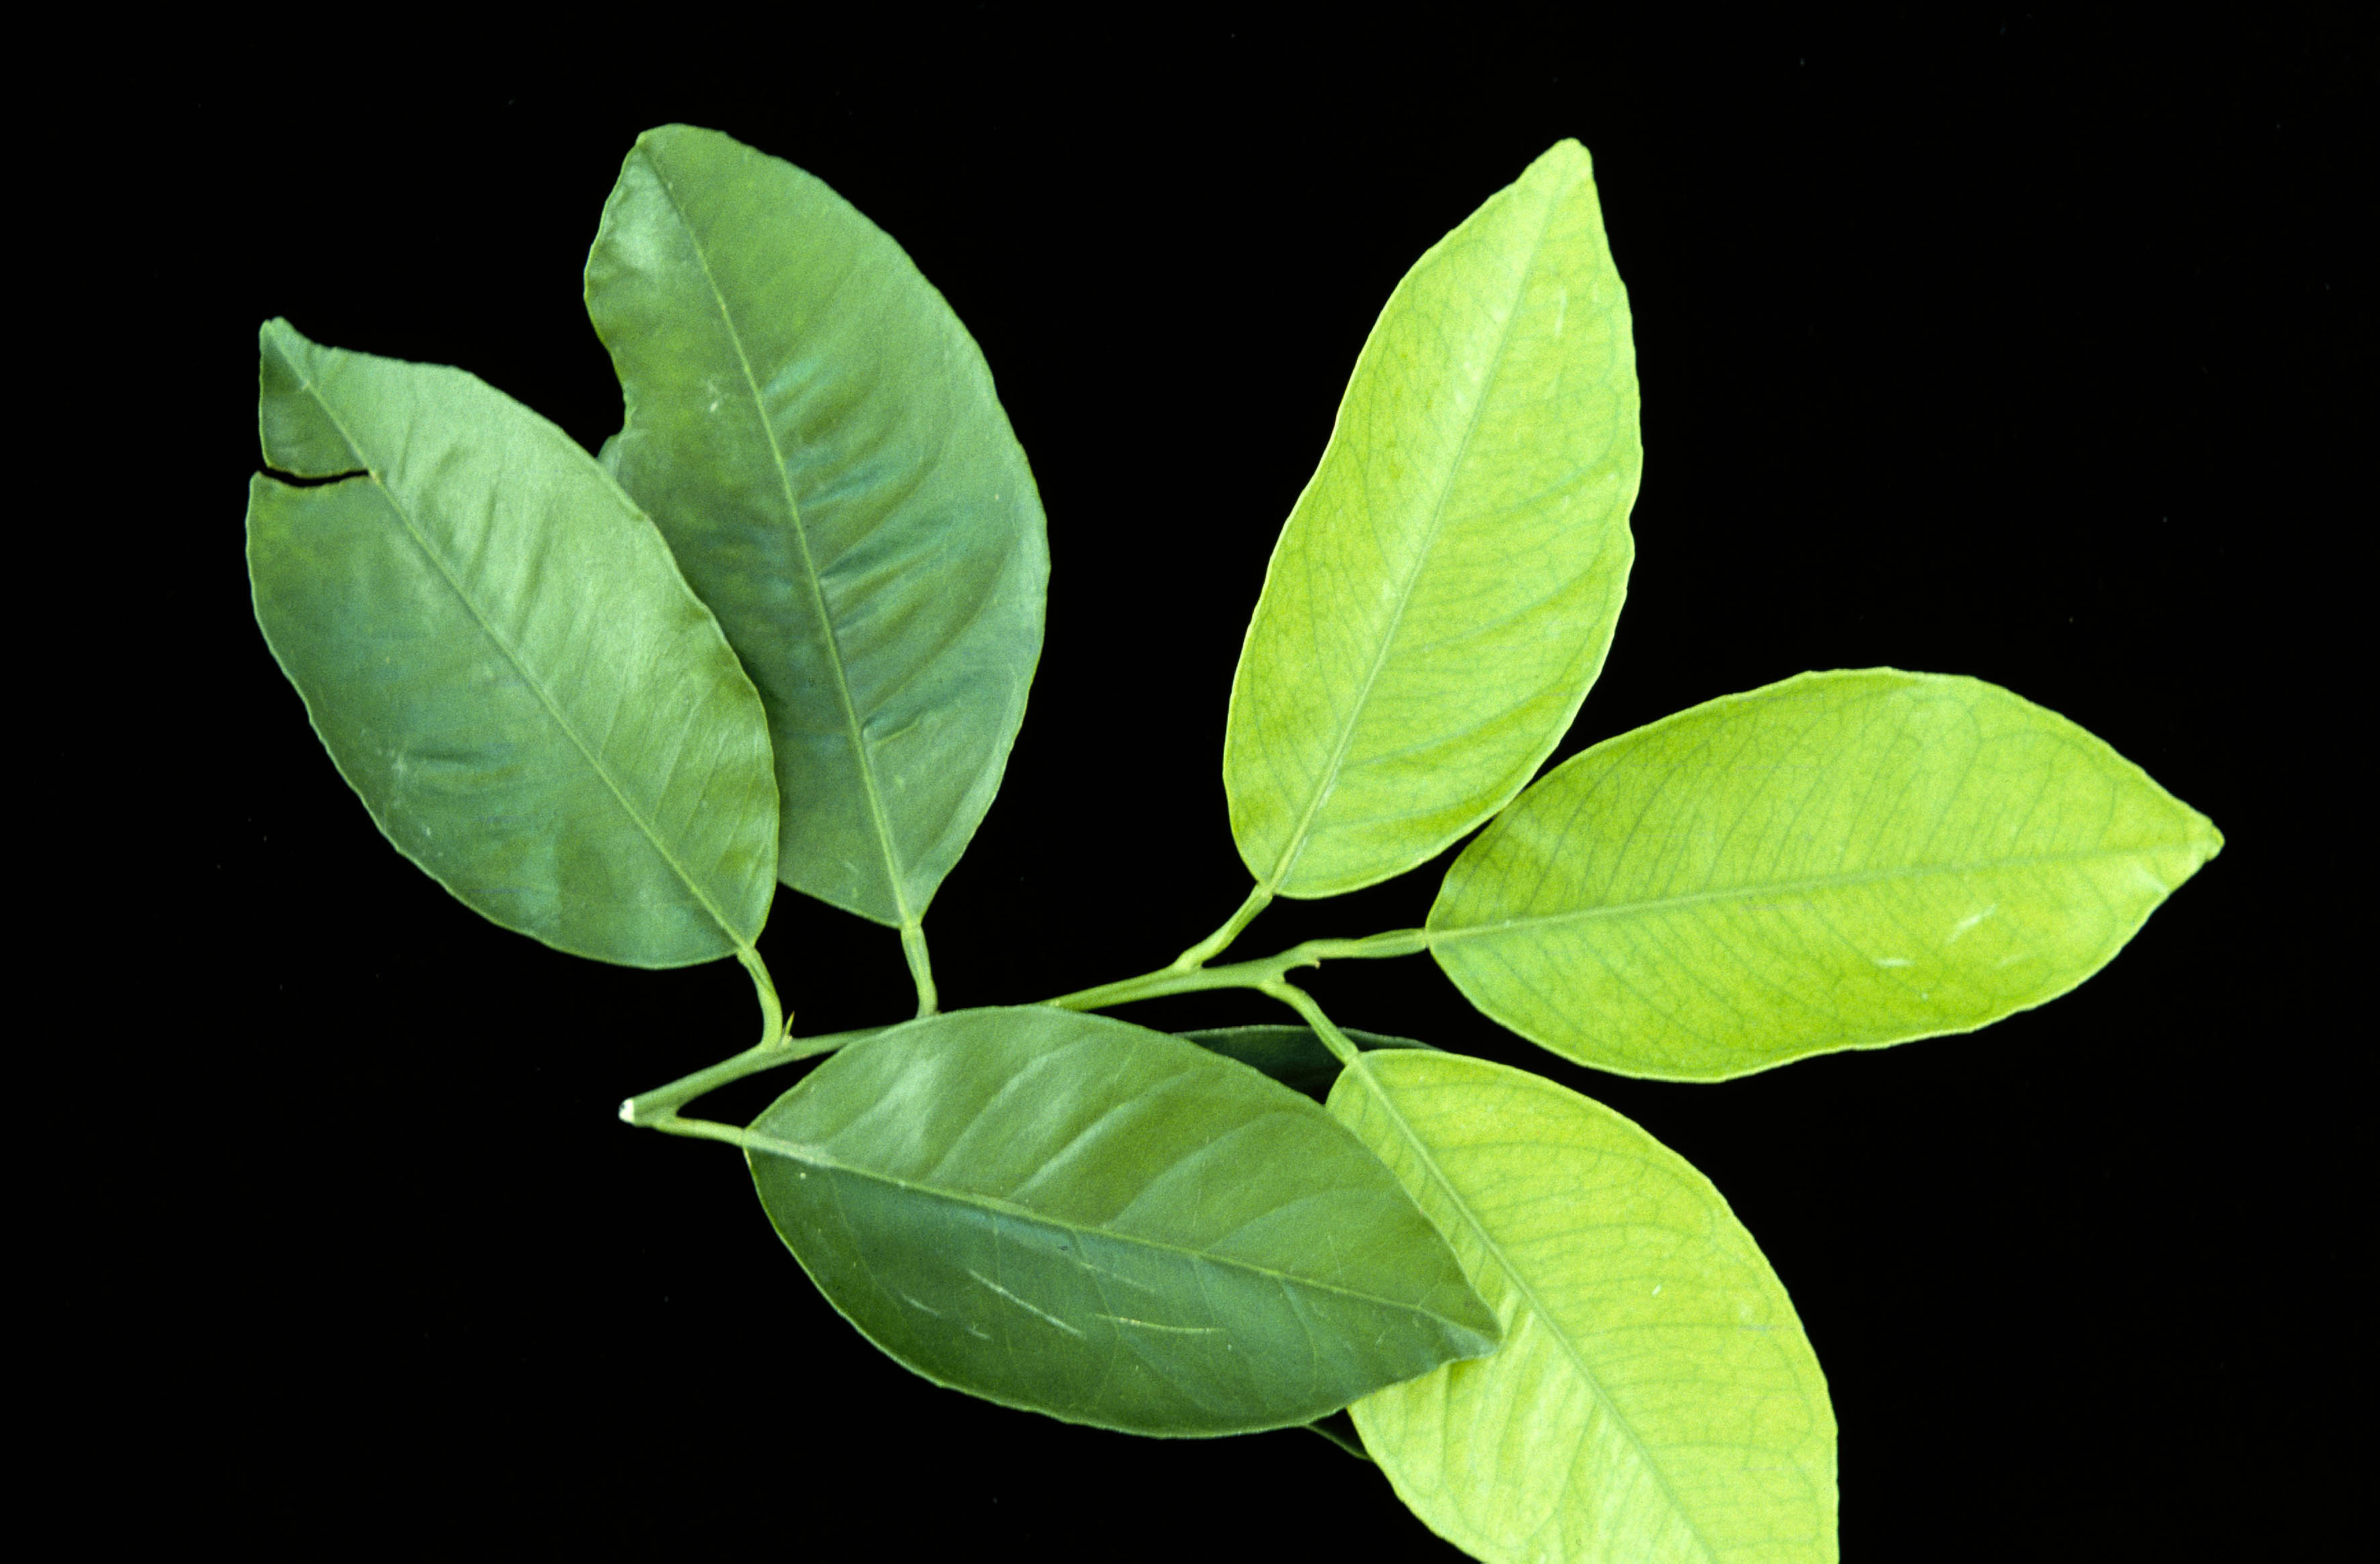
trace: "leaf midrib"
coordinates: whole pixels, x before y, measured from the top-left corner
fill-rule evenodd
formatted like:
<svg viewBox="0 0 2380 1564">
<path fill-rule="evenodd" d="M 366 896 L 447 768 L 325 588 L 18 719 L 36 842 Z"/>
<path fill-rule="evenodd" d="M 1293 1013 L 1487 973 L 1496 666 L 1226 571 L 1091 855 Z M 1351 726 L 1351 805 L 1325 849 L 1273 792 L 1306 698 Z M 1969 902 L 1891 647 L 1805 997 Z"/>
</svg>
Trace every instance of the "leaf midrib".
<svg viewBox="0 0 2380 1564">
<path fill-rule="evenodd" d="M 1674 896 L 1587 907 L 1487 923 L 1428 928 L 1432 947 L 1478 938 L 1739 899 L 1778 896 L 1893 880 L 1989 872 L 2057 864 L 2134 858 L 2167 847 L 2082 850 L 1950 865 L 1906 866 L 1690 892 Z"/>
<path fill-rule="evenodd" d="M 804 583 L 808 587 L 831 667 L 836 691 L 900 927 L 912 928 L 919 922 L 909 910 L 903 867 L 895 853 L 890 823 L 851 691 L 833 618 L 830 613 L 783 452 L 741 335 L 702 244 L 662 162 L 647 152 L 644 157 L 679 224 L 697 260 L 746 382 L 783 497 L 788 523 L 799 553 Z"/>
<path fill-rule="evenodd" d="M 752 949 L 652 825 L 631 802 L 601 757 L 577 732 L 540 680 L 483 613 L 382 477 L 367 464 L 365 475 L 418 548 L 447 585 L 489 641 L 495 646 L 539 700 L 556 726 L 569 738 L 631 821 L 736 950 L 749 952 Z M 354 452 L 361 456 L 364 447 L 308 375 L 298 372 L 299 388 L 310 396 Z M 276 344 L 275 350 L 287 364 L 290 356 Z"/>
<path fill-rule="evenodd" d="M 1536 1292 L 1478 1218 L 1372 1071 L 1368 1052 L 1356 1054 L 1354 1068 L 1434 1181 L 1440 1187 L 1529 1309 L 1540 1319 L 1622 1434 L 1706 1559 L 1718 1564 L 1718 1553 L 1703 1533 L 1694 1516 L 1681 1503 L 1661 1465 L 1654 1460 L 1630 1421 L 1602 1384 L 1558 1319 L 1544 1306 Z M 1571 1488 L 1574 1473 L 1567 1465 L 1563 1473 L 1563 1491 Z"/>
<path fill-rule="evenodd" d="M 1318 782 L 1308 804 L 1264 888 L 1275 891 L 1286 881 L 1309 838 L 1316 817 L 1333 790 L 1373 688 L 1386 665 L 1416 585 L 1443 528 L 1447 503 L 1480 422 L 1518 321 L 1528 278 L 1541 253 L 1562 190 L 1548 194 L 1539 229 L 1522 269 L 1522 282 L 1506 320 L 1461 441 L 1457 444 L 1431 511 L 1427 533 L 1396 596 L 1391 614 L 1369 669 L 1351 708 L 1331 759 Z"/>
<path fill-rule="evenodd" d="M 929 1199 L 942 1200 L 1064 1233 L 1096 1237 L 1236 1270 L 1281 1285 L 1327 1292 L 1436 1324 L 1447 1329 L 1469 1331 L 1468 1328 L 1424 1306 L 1160 1240 L 1095 1226 L 1077 1226 L 1052 1216 L 992 1196 L 929 1184 L 843 1161 L 815 1144 L 783 1141 L 757 1131 L 746 1131 L 748 1147 L 826 1170 L 877 1182 Z"/>
</svg>

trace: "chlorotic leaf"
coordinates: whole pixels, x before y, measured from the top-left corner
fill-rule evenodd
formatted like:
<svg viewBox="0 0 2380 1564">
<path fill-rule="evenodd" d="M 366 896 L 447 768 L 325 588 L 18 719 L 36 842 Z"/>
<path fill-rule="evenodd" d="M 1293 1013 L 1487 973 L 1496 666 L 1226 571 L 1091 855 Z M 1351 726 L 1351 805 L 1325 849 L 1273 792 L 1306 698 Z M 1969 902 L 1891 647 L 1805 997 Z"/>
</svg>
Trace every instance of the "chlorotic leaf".
<svg viewBox="0 0 2380 1564">
<path fill-rule="evenodd" d="M 1077 1422 L 1149 1435 L 1212 1436 L 1305 1423 L 1380 1387 L 1492 1349 L 1496 1328 L 1442 1240 L 1374 1155 L 1318 1106 L 1225 1057 L 1122 1022 L 1041 1006 L 959 1012 L 916 1022 L 849 1046 L 771 1106 L 751 1127 L 772 1148 L 749 1154 L 761 1199 L 780 1235 L 833 1304 L 875 1343 L 909 1368 L 943 1386 Z"/>
<path fill-rule="evenodd" d="M 1341 1062 L 1308 1025 L 1297 1024 L 1257 1024 L 1191 1031 L 1176 1034 L 1201 1047 L 1235 1060 L 1318 1101 L 1326 1100 L 1341 1072 Z M 1429 1049 L 1428 1044 L 1347 1028 L 1343 1035 L 1365 1049 Z"/>
<path fill-rule="evenodd" d="M 627 156 L 586 265 L 587 308 L 615 364 L 626 404 L 625 427 L 602 453 L 606 466 L 662 528 L 694 589 L 712 607 L 766 703 L 779 770 L 783 882 L 848 910 L 892 926 L 915 926 L 990 806 L 1020 723 L 1041 645 L 1049 554 L 1038 491 L 975 342 L 895 242 L 811 175 L 713 131 L 673 125 L 645 133 Z"/>
<path fill-rule="evenodd" d="M 250 483 L 248 556 L 259 624 L 339 769 L 392 843 L 460 899 L 492 920 L 569 952 L 651 968 L 706 961 L 750 945 L 765 921 L 775 882 L 775 791 L 763 708 L 710 613 L 686 586 L 654 527 L 564 431 L 466 372 L 319 346 L 279 320 L 262 327 L 261 419 L 266 464 L 285 474 L 337 480 L 302 487 L 261 472 Z"/>
<path fill-rule="evenodd" d="M 1572 1091 L 1524 1072 L 1456 1054 L 1366 1052 L 1332 1091 L 1330 1109 L 1387 1162 L 1454 1246 L 1474 1286 L 1496 1311 L 1506 1336 L 1498 1352 L 1376 1392 L 1350 1409 L 1366 1446 L 1406 1504 L 1437 1533 L 1490 1564 L 1815 1564 L 1837 1558 L 1835 1424 L 1823 1375 L 1782 1285 L 1710 1182 L 1631 1121 Z"/>
<path fill-rule="evenodd" d="M 1606 657 L 1633 553 L 1628 521 L 1641 467 L 1637 390 L 1627 300 L 1608 249 L 1586 152 L 1564 140 L 1428 251 L 1398 285 L 1363 348 L 1319 467 L 1285 523 L 1244 647 L 1232 694 L 1223 770 L 1236 844 L 1262 890 L 1302 898 L 1336 894 L 1380 880 L 1426 860 L 1513 798 L 1567 729 Z"/>
<path fill-rule="evenodd" d="M 1672 1079 L 1722 1080 L 1817 1053 L 1973 1029 L 2068 991 L 2108 962 L 2156 906 L 2221 847 L 2213 825 L 2080 726 L 1979 680 L 1885 670 L 1812 673 L 1694 708 L 1590 748 L 1541 779 L 1456 859 L 1427 920 L 1433 955 L 1473 1002 L 1509 1028 L 1573 1060 L 1619 1073 Z"/>
</svg>

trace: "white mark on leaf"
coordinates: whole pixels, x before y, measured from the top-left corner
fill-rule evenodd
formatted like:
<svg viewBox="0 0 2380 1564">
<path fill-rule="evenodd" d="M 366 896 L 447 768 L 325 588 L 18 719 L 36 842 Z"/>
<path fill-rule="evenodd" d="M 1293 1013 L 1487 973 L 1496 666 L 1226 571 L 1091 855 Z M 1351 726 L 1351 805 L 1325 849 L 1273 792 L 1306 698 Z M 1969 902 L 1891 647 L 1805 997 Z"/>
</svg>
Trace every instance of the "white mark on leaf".
<svg viewBox="0 0 2380 1564">
<path fill-rule="evenodd" d="M 966 1273 L 989 1290 L 1068 1334 L 1080 1339 L 1085 1334 L 1073 1326 L 1003 1288 L 969 1267 Z"/>
<path fill-rule="evenodd" d="M 1998 906 L 1996 902 L 1982 910 L 1960 920 L 1952 928 L 1945 940 L 1946 944 L 1954 943 L 1966 933 L 1997 912 Z"/>
<path fill-rule="evenodd" d="M 1145 1321 L 1128 1317 L 1101 1314 L 1094 1317 L 1120 1325 L 1173 1334 L 1221 1334 L 1221 1328 L 1213 1327 L 1200 1328 L 1175 1326 Z"/>
<path fill-rule="evenodd" d="M 1156 1295 L 1159 1290 L 1119 1272 L 1095 1266 L 1078 1256 L 1075 1262 L 1082 1268 L 1096 1275 L 1105 1277 L 1146 1293 Z"/>
</svg>

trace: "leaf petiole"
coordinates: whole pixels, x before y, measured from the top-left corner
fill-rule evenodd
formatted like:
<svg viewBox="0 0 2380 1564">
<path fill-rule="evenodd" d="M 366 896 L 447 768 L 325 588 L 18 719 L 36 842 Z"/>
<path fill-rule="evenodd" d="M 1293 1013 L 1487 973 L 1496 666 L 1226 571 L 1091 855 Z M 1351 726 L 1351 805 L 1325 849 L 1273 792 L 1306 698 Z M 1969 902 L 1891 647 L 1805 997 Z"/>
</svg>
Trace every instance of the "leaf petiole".
<svg viewBox="0 0 2380 1564">
<path fill-rule="evenodd" d="M 1359 1051 L 1355 1046 L 1321 1010 L 1318 1002 L 1303 990 L 1281 979 L 1262 986 L 1262 991 L 1293 1008 L 1343 1066 L 1356 1066 Z"/>
<path fill-rule="evenodd" d="M 747 1133 L 739 1127 L 712 1121 L 681 1118 L 673 1113 L 666 1113 L 643 1122 L 638 1126 L 656 1130 L 668 1134 L 708 1139 L 742 1146 Z M 627 1104 L 623 1105 L 623 1118 L 626 1117 Z"/>
<path fill-rule="evenodd" d="M 763 1013 L 763 1035 L 759 1047 L 768 1048 L 782 1042 L 789 1031 L 791 1017 L 784 1012 L 771 975 L 755 948 L 740 945 L 736 952 L 737 957 L 753 979 Z"/>
<path fill-rule="evenodd" d="M 932 975 L 929 955 L 921 925 L 916 922 L 902 924 L 900 930 L 904 951 L 918 997 L 917 1017 L 922 1018 L 936 1013 L 938 1009 L 938 993 Z"/>
<path fill-rule="evenodd" d="M 1196 970 L 1227 948 L 1272 899 L 1273 891 L 1261 884 L 1254 889 L 1244 903 L 1220 928 L 1178 956 L 1169 970 L 1182 972 Z"/>
</svg>

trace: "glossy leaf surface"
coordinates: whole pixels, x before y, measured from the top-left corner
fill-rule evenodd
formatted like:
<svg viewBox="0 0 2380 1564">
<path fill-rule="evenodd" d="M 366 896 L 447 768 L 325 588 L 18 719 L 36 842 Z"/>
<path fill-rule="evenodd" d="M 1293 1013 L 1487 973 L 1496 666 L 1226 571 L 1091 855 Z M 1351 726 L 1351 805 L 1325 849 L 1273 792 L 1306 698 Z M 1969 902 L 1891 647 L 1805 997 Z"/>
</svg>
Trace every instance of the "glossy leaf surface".
<svg viewBox="0 0 2380 1564">
<path fill-rule="evenodd" d="M 588 308 L 623 383 L 626 421 L 603 455 L 624 487 L 655 517 L 694 588 L 715 612 L 767 704 L 779 770 L 783 882 L 851 911 L 894 926 L 915 924 L 990 807 L 1019 725 L 1041 646 L 1048 556 L 1038 493 L 976 343 L 896 243 L 814 176 L 715 132 L 674 125 L 640 136 L 608 201 L 585 273 Z"/>
<path fill-rule="evenodd" d="M 1835 1424 L 1823 1375 L 1782 1285 L 1716 1189 L 1684 1160 L 1610 1109 L 1536 1075 L 1456 1054 L 1367 1053 L 1331 1093 L 1330 1109 L 1385 1159 L 1454 1245 L 1473 1282 L 1505 1327 L 1499 1352 L 1376 1393 L 1350 1409 L 1366 1445 L 1408 1506 L 1436 1532 L 1490 1564 L 1812 1564 L 1836 1558 Z"/>
<path fill-rule="evenodd" d="M 1309 1027 L 1302 1024 L 1258 1024 L 1192 1031 L 1177 1034 L 1208 1049 L 1239 1061 L 1296 1091 L 1318 1101 L 1326 1100 L 1341 1072 L 1341 1063 Z M 1343 1034 L 1363 1049 L 1429 1049 L 1426 1043 L 1346 1028 Z"/>
<path fill-rule="evenodd" d="M 303 488 L 261 473 L 250 483 L 249 563 L 259 622 L 335 762 L 393 843 L 466 903 L 497 923 L 577 954 L 656 968 L 718 958 L 758 936 L 774 888 L 776 801 L 763 708 L 710 613 L 685 585 L 660 535 L 581 447 L 551 423 L 464 371 L 321 347 L 278 320 L 261 331 L 264 460 L 285 474 L 339 480 Z"/>
<path fill-rule="evenodd" d="M 1588 749 L 1540 780 L 1456 859 L 1428 918 L 1432 953 L 1475 1004 L 1507 1026 L 1565 1056 L 1615 1073 L 1673 1079 L 1725 1079 L 1815 1053 L 1972 1029 L 2062 994 L 2100 968 L 2222 843 L 2212 825 L 2085 730 L 2005 690 L 1972 679 L 1876 670 L 1812 673 L 1696 707 Z"/>
<path fill-rule="evenodd" d="M 1329 896 L 1378 881 L 1421 863 L 1501 806 L 1524 785 L 1569 725 L 1607 653 L 1633 553 L 1628 524 L 1641 466 L 1637 391 L 1627 300 L 1607 246 L 1586 152 L 1564 140 L 1423 256 L 1394 291 L 1360 355 L 1324 456 L 1281 532 L 1234 678 L 1223 766 L 1233 833 L 1258 885 L 1290 896 Z"/>
<path fill-rule="evenodd" d="M 913 1023 L 844 1049 L 752 1124 L 789 1154 L 750 1156 L 762 1201 L 783 1238 L 833 1304 L 892 1357 L 939 1384 L 1076 1422 L 1153 1435 L 1216 1435 L 1306 1423 L 1374 1388 L 1491 1349 L 1495 1327 L 1440 1238 L 1377 1158 L 1318 1106 L 1235 1062 L 1173 1037 L 1112 1020 L 1043 1007 L 965 1011 Z"/>
</svg>

